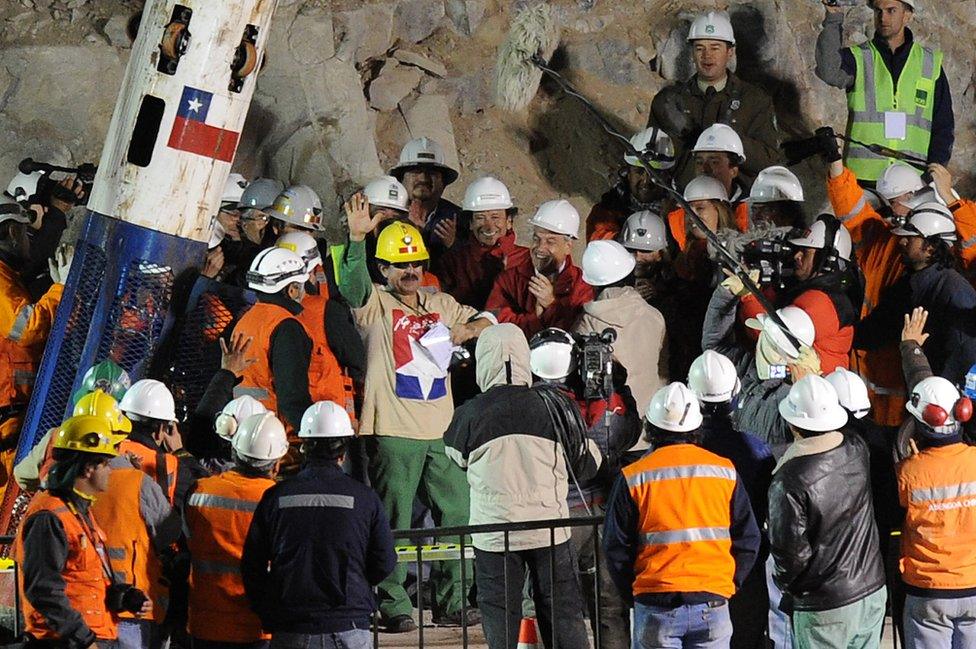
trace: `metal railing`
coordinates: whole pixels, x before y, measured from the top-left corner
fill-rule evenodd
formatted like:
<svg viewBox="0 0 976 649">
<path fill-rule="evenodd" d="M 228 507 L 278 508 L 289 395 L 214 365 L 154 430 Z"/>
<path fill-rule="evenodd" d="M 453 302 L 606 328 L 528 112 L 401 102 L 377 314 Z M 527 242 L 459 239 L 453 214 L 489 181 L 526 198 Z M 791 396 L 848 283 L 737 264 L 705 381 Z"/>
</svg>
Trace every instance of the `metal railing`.
<svg viewBox="0 0 976 649">
<path fill-rule="evenodd" d="M 506 625 L 506 639 L 511 637 L 509 590 L 509 554 L 517 551 L 509 549 L 511 533 L 549 530 L 549 588 L 555 590 L 556 548 L 555 536 L 557 529 L 591 527 L 594 557 L 593 590 L 595 601 L 590 609 L 593 615 L 591 622 L 596 647 L 600 647 L 601 555 L 599 528 L 603 525 L 603 516 L 593 516 L 492 524 L 395 530 L 393 534 L 395 542 L 412 541 L 414 545 L 397 545 L 398 562 L 415 564 L 417 575 L 416 599 L 418 648 L 422 649 L 425 645 L 424 604 L 425 581 L 423 568 L 424 562 L 451 560 L 460 561 L 461 590 L 462 594 L 461 620 L 462 648 L 467 649 L 469 645 L 467 617 L 468 605 L 467 596 L 470 591 L 468 562 L 474 555 L 472 542 L 468 537 L 473 534 L 492 533 L 503 535 L 504 584 Z M 556 597 L 550 595 L 551 635 L 550 649 L 557 649 L 556 628 Z M 379 613 L 373 616 L 373 636 L 374 648 L 380 648 Z M 435 545 L 422 545 L 423 540 L 432 538 L 442 543 Z"/>
</svg>

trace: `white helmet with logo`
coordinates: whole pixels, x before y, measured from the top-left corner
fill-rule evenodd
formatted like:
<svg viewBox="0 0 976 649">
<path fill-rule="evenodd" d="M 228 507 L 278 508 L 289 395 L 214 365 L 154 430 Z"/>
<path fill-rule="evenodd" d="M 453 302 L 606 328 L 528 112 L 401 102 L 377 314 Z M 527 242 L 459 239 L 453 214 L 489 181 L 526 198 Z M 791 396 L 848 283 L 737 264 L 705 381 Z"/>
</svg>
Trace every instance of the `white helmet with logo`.
<svg viewBox="0 0 976 649">
<path fill-rule="evenodd" d="M 710 11 L 697 17 L 692 23 L 687 37 L 687 41 L 704 40 L 716 40 L 726 42 L 733 46 L 736 44 L 733 28 L 727 12 L 722 11 Z"/>
<path fill-rule="evenodd" d="M 287 454 L 289 447 L 284 425 L 271 411 L 252 415 L 242 421 L 238 430 L 231 441 L 232 447 L 236 454 L 243 459 L 263 463 L 279 460 Z"/>
<path fill-rule="evenodd" d="M 867 386 L 859 375 L 846 369 L 838 367 L 826 377 L 837 393 L 840 404 L 856 419 L 861 419 L 867 415 L 871 407 Z"/>
<path fill-rule="evenodd" d="M 972 402 L 966 397 L 962 396 L 954 385 L 947 379 L 936 375 L 922 380 L 913 387 L 906 408 L 916 419 L 937 435 L 953 435 L 958 431 L 959 425 L 968 421 L 972 415 Z"/>
<path fill-rule="evenodd" d="M 398 164 L 390 170 L 390 174 L 402 182 L 404 173 L 411 168 L 427 166 L 439 169 L 443 174 L 445 187 L 454 182 L 458 176 L 458 171 L 447 165 L 443 149 L 439 143 L 428 137 L 420 137 L 409 141 L 402 149 L 399 158 Z"/>
<path fill-rule="evenodd" d="M 322 230 L 322 203 L 316 192 L 306 185 L 293 185 L 277 196 L 272 206 L 268 211 L 270 215 L 292 225 L 309 230 Z"/>
<path fill-rule="evenodd" d="M 902 162 L 895 162 L 886 168 L 876 182 L 877 193 L 885 200 L 889 202 L 898 197 L 908 194 L 913 194 L 925 188 L 925 184 L 921 177 L 921 173 L 913 167 Z"/>
<path fill-rule="evenodd" d="M 311 273 L 314 269 L 323 264 L 320 251 L 316 241 L 312 236 L 305 232 L 292 231 L 282 234 L 275 243 L 276 247 L 288 250 L 298 255 L 304 261 L 306 272 Z"/>
<path fill-rule="evenodd" d="M 462 208 L 467 211 L 476 212 L 494 210 L 508 210 L 514 206 L 509 190 L 500 180 L 490 176 L 486 176 L 476 180 L 467 186 L 462 203 Z"/>
<path fill-rule="evenodd" d="M 686 186 L 684 190 L 683 197 L 686 201 L 690 202 L 702 200 L 716 200 L 728 203 L 729 197 L 725 185 L 718 180 L 710 176 L 704 175 L 700 175 L 691 180 Z"/>
<path fill-rule="evenodd" d="M 927 238 L 936 236 L 946 241 L 951 242 L 957 240 L 955 224 L 952 212 L 943 204 L 935 202 L 927 202 L 914 207 L 910 213 L 907 223 L 903 226 L 892 231 L 893 235 L 910 237 L 921 236 Z"/>
<path fill-rule="evenodd" d="M 626 221 L 618 239 L 627 250 L 636 250 L 648 252 L 654 252 L 663 250 L 667 247 L 666 228 L 664 221 L 658 214 L 648 210 L 632 213 Z"/>
<path fill-rule="evenodd" d="M 672 432 L 691 432 L 697 430 L 702 425 L 703 419 L 698 399 L 688 387 L 679 382 L 674 382 L 660 389 L 656 392 L 649 403 L 645 416 L 647 422 L 659 429 Z"/>
<path fill-rule="evenodd" d="M 25 204 L 33 196 L 37 194 L 39 181 L 44 176 L 43 172 L 37 171 L 27 174 L 18 171 L 18 172 L 7 186 L 6 195 L 18 202 Z"/>
<path fill-rule="evenodd" d="M 529 221 L 530 225 L 552 232 L 565 235 L 574 239 L 578 238 L 580 223 L 580 216 L 577 210 L 567 201 L 562 199 L 545 202 L 540 205 L 536 213 Z"/>
<path fill-rule="evenodd" d="M 622 280 L 632 273 L 636 265 L 636 259 L 620 243 L 610 240 L 596 240 L 590 242 L 584 251 L 581 262 L 582 268 L 582 277 L 585 282 L 596 287 L 606 286 Z"/>
<path fill-rule="evenodd" d="M 815 374 L 808 374 L 795 383 L 791 388 L 786 398 L 781 400 L 778 407 L 780 415 L 789 423 L 801 430 L 815 432 L 825 432 L 836 431 L 848 422 L 848 413 L 841 405 L 834 387 L 824 378 Z"/>
<path fill-rule="evenodd" d="M 235 209 L 248 185 L 248 182 L 244 176 L 238 173 L 230 173 L 226 181 L 220 204 L 232 204 Z"/>
<path fill-rule="evenodd" d="M 730 401 L 740 392 L 740 381 L 735 366 L 729 358 L 724 355 L 713 350 L 707 350 L 694 360 L 689 370 L 688 381 L 689 388 L 695 393 L 699 400 L 705 403 L 721 403 Z"/>
<path fill-rule="evenodd" d="M 742 142 L 740 137 L 732 127 L 717 122 L 704 130 L 699 137 L 692 153 L 717 151 L 731 153 L 738 157 L 738 164 L 742 164 L 746 159 Z"/>
<path fill-rule="evenodd" d="M 651 165 L 654 169 L 665 170 L 673 168 L 675 163 L 675 154 L 673 141 L 667 133 L 656 127 L 649 127 L 637 133 L 629 140 L 634 149 L 647 155 L 650 159 Z M 644 165 L 638 157 L 630 153 L 626 153 L 624 157 L 625 162 L 632 166 L 643 167 Z"/>
<path fill-rule="evenodd" d="M 757 204 L 785 201 L 804 202 L 804 192 L 799 180 L 795 174 L 785 167 L 781 166 L 771 166 L 761 171 L 757 176 L 752 186 L 748 201 Z"/>
<path fill-rule="evenodd" d="M 175 403 L 172 393 L 163 382 L 152 379 L 141 379 L 133 384 L 125 393 L 119 403 L 119 408 L 129 419 L 151 419 L 163 421 L 176 421 Z"/>
<path fill-rule="evenodd" d="M 529 342 L 530 352 L 530 367 L 533 374 L 541 379 L 553 381 L 561 380 L 569 376 L 576 366 L 576 346 L 573 337 L 566 331 L 556 328 L 547 328 L 533 336 Z"/>
<path fill-rule="evenodd" d="M 349 416 L 345 409 L 338 404 L 331 401 L 319 401 L 308 407 L 302 417 L 298 437 L 303 439 L 346 438 L 354 435 Z"/>
<path fill-rule="evenodd" d="M 389 208 L 399 211 L 406 212 L 408 208 L 408 196 L 406 188 L 394 176 L 383 176 L 369 182 L 364 188 L 363 192 L 370 205 Z"/>
<path fill-rule="evenodd" d="M 814 222 L 803 237 L 790 240 L 790 244 L 797 247 L 823 249 L 828 247 L 826 240 L 828 227 L 827 219 L 837 220 L 834 216 L 824 215 Z M 833 241 L 830 245 L 840 258 L 850 262 L 853 246 L 851 235 L 847 229 L 837 221 Z"/>
<path fill-rule="evenodd" d="M 284 248 L 272 247 L 259 252 L 253 261 L 246 276 L 248 283 L 248 287 L 261 293 L 270 294 L 277 293 L 293 283 L 304 283 L 310 278 L 305 263 L 298 254 Z"/>
<path fill-rule="evenodd" d="M 746 326 L 760 331 L 760 342 L 765 338 L 770 342 L 776 351 L 790 359 L 797 359 L 800 355 L 800 351 L 768 314 L 762 313 L 755 318 L 746 319 Z M 801 308 L 794 306 L 787 306 L 775 311 L 789 331 L 799 342 L 803 346 L 809 347 L 813 345 L 816 334 L 814 323 L 808 314 Z"/>
</svg>

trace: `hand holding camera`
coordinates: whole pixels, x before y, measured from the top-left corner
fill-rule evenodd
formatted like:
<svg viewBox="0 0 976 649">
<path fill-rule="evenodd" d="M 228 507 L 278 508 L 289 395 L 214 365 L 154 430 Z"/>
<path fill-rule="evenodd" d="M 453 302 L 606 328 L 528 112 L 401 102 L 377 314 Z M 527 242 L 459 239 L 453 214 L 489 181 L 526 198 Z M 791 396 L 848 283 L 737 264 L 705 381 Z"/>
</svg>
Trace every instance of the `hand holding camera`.
<svg viewBox="0 0 976 649">
<path fill-rule="evenodd" d="M 151 612 L 152 606 L 151 602 L 142 590 L 130 585 L 122 583 L 116 583 L 109 586 L 106 596 L 106 606 L 109 611 L 116 613 L 126 612 L 138 615 L 145 615 Z"/>
</svg>

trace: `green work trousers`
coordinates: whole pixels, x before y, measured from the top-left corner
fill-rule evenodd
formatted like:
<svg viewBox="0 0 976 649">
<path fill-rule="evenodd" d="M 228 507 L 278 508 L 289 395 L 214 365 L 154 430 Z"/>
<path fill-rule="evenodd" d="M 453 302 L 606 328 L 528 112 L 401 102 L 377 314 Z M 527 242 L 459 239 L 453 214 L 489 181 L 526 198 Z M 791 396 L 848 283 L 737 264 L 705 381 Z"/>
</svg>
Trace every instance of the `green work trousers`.
<svg viewBox="0 0 976 649">
<path fill-rule="evenodd" d="M 383 502 L 393 529 L 410 529 L 415 496 L 430 509 L 436 526 L 463 526 L 469 523 L 469 489 L 465 475 L 458 465 L 447 457 L 442 439 L 428 441 L 382 436 L 364 437 L 368 448 L 370 481 Z M 432 563 L 430 576 L 434 590 L 434 615 L 451 615 L 462 609 L 462 600 L 474 578 L 471 562 L 467 562 L 465 569 L 467 585 L 461 585 L 461 561 L 448 560 Z M 406 563 L 398 563 L 395 571 L 379 585 L 380 613 L 384 619 L 412 613 L 413 605 L 404 587 L 407 571 Z M 458 543 L 460 538 L 436 538 L 434 543 Z M 401 538 L 396 545 L 413 545 L 410 541 Z"/>
<path fill-rule="evenodd" d="M 792 618 L 794 629 L 794 648 L 799 649 L 876 649 L 880 646 L 881 634 L 885 615 L 887 596 L 886 588 L 882 588 L 850 604 L 836 608 L 822 611 L 795 611 Z"/>
</svg>

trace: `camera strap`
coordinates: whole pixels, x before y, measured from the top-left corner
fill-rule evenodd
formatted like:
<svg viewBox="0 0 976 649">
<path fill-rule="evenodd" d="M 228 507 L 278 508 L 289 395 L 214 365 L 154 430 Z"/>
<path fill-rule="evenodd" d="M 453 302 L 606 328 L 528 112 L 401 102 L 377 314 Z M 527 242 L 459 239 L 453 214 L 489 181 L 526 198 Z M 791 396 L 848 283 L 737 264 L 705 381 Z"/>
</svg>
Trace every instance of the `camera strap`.
<svg viewBox="0 0 976 649">
<path fill-rule="evenodd" d="M 62 498 L 62 500 L 70 511 L 80 523 L 84 534 L 89 540 L 98 555 L 101 566 L 105 575 L 112 584 L 116 583 L 113 572 L 110 565 L 104 539 L 97 529 L 90 525 L 85 516 L 80 513 L 73 503 Z"/>
</svg>

